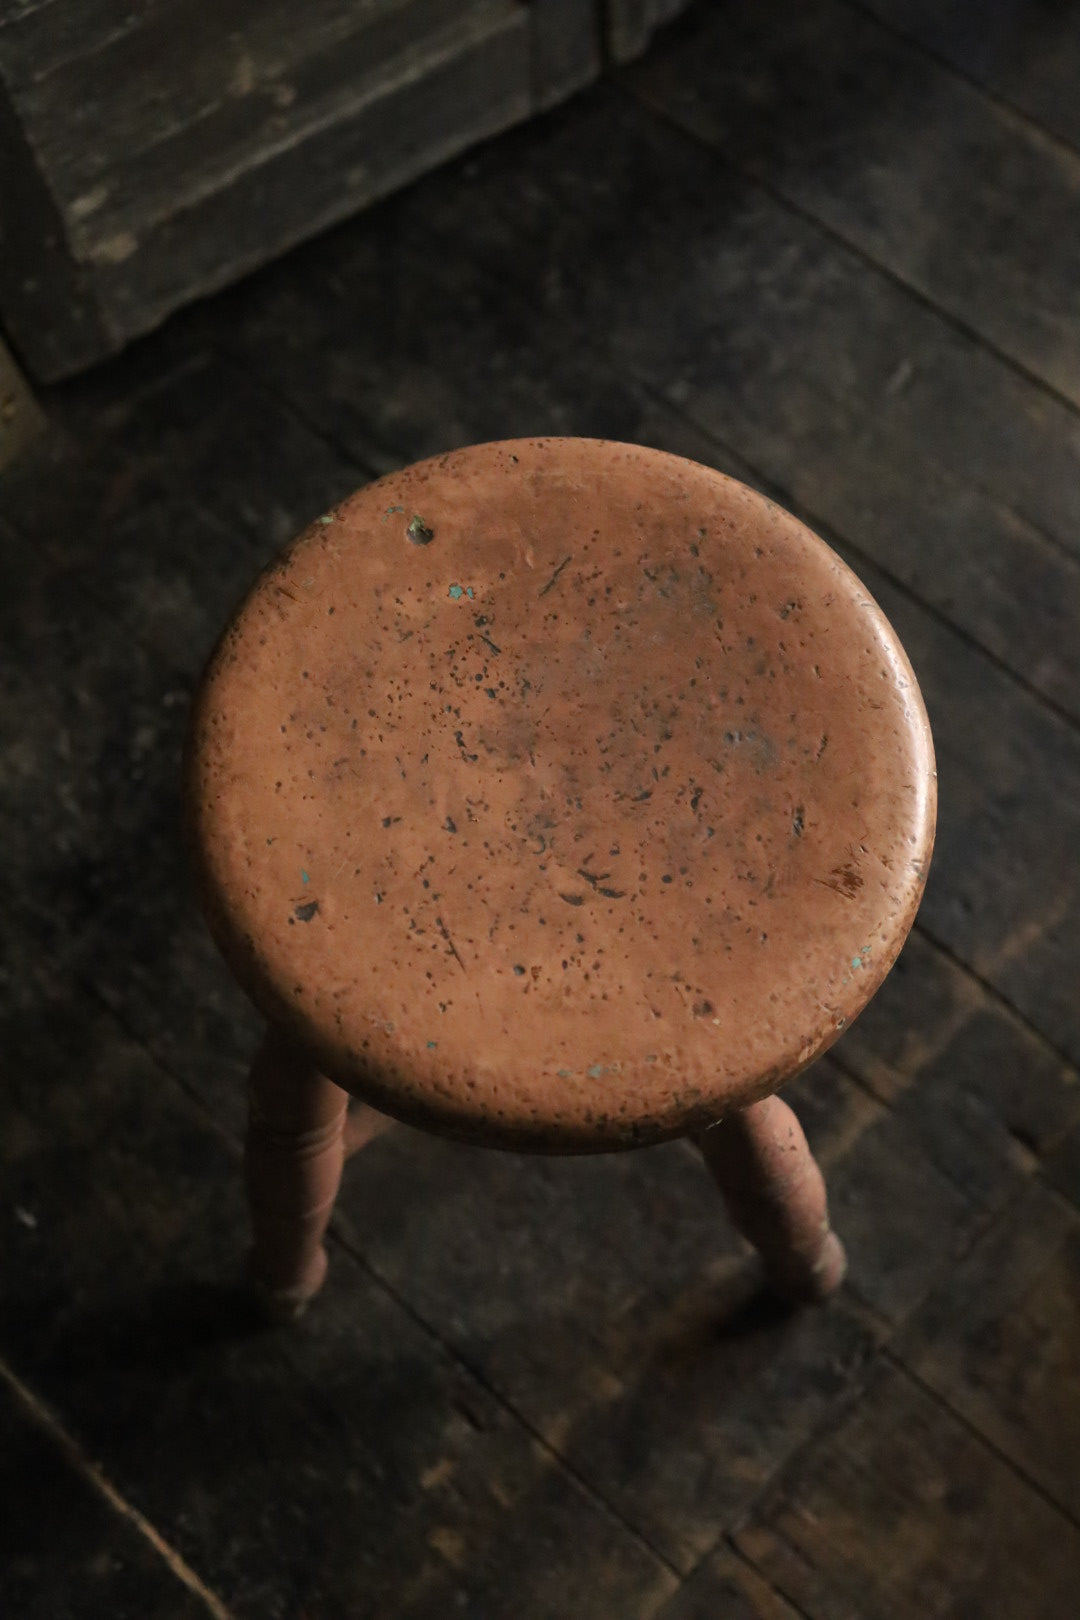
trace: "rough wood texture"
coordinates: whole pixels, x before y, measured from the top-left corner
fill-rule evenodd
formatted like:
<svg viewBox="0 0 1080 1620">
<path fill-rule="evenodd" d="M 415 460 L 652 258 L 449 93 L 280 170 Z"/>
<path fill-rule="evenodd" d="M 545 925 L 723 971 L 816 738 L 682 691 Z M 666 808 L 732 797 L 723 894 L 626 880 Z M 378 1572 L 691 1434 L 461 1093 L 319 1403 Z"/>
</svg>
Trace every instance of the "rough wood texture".
<svg viewBox="0 0 1080 1620">
<path fill-rule="evenodd" d="M 739 164 L 809 212 L 1022 367 L 1080 403 L 1080 240 L 1071 226 L 1080 205 L 1080 153 L 1050 140 L 845 0 L 812 0 L 795 8 L 781 0 L 700 8 L 678 51 L 643 72 L 648 94 Z M 1050 236 L 1059 244 L 1048 260 L 1045 245 Z M 693 71 L 704 58 L 711 65 L 708 74 Z M 975 186 L 966 176 L 993 177 Z"/>
<path fill-rule="evenodd" d="M 862 0 L 862 6 L 898 33 L 914 41 L 1027 116 L 1044 131 L 1080 148 L 1080 104 L 1075 93 L 1080 71 L 1080 35 L 1075 4 L 1047 0 L 1005 0 L 975 9 L 964 0 Z"/>
<path fill-rule="evenodd" d="M 20 1620 L 54 1620 L 67 1614 L 145 1616 L 147 1620 L 209 1620 L 213 1612 L 198 1591 L 186 1586 L 164 1555 L 132 1524 L 123 1521 L 86 1460 L 51 1425 L 49 1414 L 22 1400 L 0 1364 L 0 1487 L 5 1507 L 0 1519 L 0 1587 L 6 1612 Z M 63 1539 L 63 1554 L 57 1558 L 57 1539 Z"/>
<path fill-rule="evenodd" d="M 685 5 L 685 0 L 616 0 L 605 28 L 596 0 L 360 0 L 319 0 L 303 7 L 232 0 L 209 11 L 196 0 L 170 0 L 158 5 L 52 0 L 45 6 L 16 7 L 0 19 L 0 215 L 8 220 L 0 279 L 0 312 L 27 366 L 43 381 L 69 375 L 157 324 L 175 307 L 231 280 L 492 133 L 562 100 L 598 75 L 606 46 L 624 61 L 643 50 L 655 26 Z"/>
<path fill-rule="evenodd" d="M 675 1586 L 671 1572 L 623 1530 L 416 1319 L 341 1251 L 313 1334 L 303 1325 L 284 1337 L 258 1329 L 234 1284 L 237 1240 L 243 1229 L 238 1155 L 100 1008 L 69 987 L 62 998 L 5 962 L 4 1043 L 15 1081 L 6 1088 L 2 1154 L 10 1224 L 0 1282 L 4 1355 L 69 1427 L 79 1444 L 236 1617 L 372 1614 L 420 1620 L 453 1612 L 459 1592 L 484 1615 L 521 1612 L 554 1617 L 566 1601 L 577 1611 L 647 1616 Z M 74 1584 L 81 1542 L 52 1517 L 53 1558 L 65 1566 L 72 1614 L 96 1616 L 95 1589 Z M 115 1519 L 106 1540 L 118 1557 L 128 1544 L 127 1526 Z"/>
<path fill-rule="evenodd" d="M 721 155 L 627 93 L 625 77 L 471 154 L 159 332 L 93 376 L 43 395 L 48 429 L 3 475 L 0 568 L 0 1004 L 5 1065 L 0 1097 L 0 1357 L 238 1620 L 477 1615 L 487 1620 L 714 1620 L 1075 1619 L 1076 1222 L 1080 1188 L 1076 999 L 1077 689 L 1072 597 L 1080 519 L 1080 412 L 985 343 L 986 287 L 943 310 Z M 498 433 L 605 433 L 671 448 L 760 483 L 836 536 L 884 599 L 915 656 L 942 747 L 942 844 L 922 926 L 863 1019 L 787 1093 L 829 1182 L 831 1215 L 850 1257 L 848 1282 L 823 1310 L 791 1319 L 762 1298 L 758 1263 L 732 1231 L 692 1148 L 545 1163 L 389 1132 L 346 1168 L 329 1287 L 297 1328 L 277 1337 L 251 1323 L 241 1301 L 243 1081 L 259 1032 L 199 928 L 178 843 L 176 780 L 188 693 L 217 629 L 255 572 L 291 533 L 378 470 Z M 130 1517 L 69 1490 L 30 1437 L 14 1442 L 48 1495 L 48 1614 L 140 1613 L 184 1613 L 184 1589 L 145 1565 Z M 992 172 L 951 145 L 956 192 L 999 191 L 1031 161 L 1032 134 L 934 49 L 904 55 L 931 111 L 946 85 L 1005 141 Z M 704 6 L 655 36 L 648 75 L 705 103 L 725 64 L 692 41 L 738 8 Z M 873 136 L 893 185 L 923 196 L 920 237 L 954 243 L 958 215 L 924 184 L 908 122 L 882 97 Z M 1075 231 L 1045 231 L 1025 307 L 1000 308 L 997 321 L 1040 328 L 1071 268 Z M 1067 30 L 1071 10 L 1031 4 L 980 11 L 979 32 Z M 62 55 L 67 4 L 25 1 L 3 15 L 49 21 Z M 1049 92 L 1056 68 L 1028 53 L 1028 88 Z M 38 1544 L 16 1497 L 10 1527 L 32 1554 Z M 838 149 L 857 158 L 861 121 Z"/>
<path fill-rule="evenodd" d="M 1044 1491 L 1075 1523 L 1080 1514 L 1080 1223 L 1068 1204 L 1035 1185 L 1027 1189 L 922 1309 L 902 1339 L 899 1354 L 919 1378 L 941 1395 Z"/>
<path fill-rule="evenodd" d="M 515 0 L 471 0 L 450 17 L 431 0 L 352 7 L 326 0 L 314 11 L 233 0 L 226 14 L 177 0 L 123 16 L 117 6 L 103 39 L 90 31 L 73 50 L 52 27 L 53 8 L 11 20 L 0 32 L 0 97 L 10 138 L 0 179 L 0 212 L 9 220 L 2 305 L 9 332 L 29 367 L 44 380 L 67 374 L 160 321 L 173 307 L 235 277 L 469 144 L 527 115 L 532 97 L 528 12 Z M 546 86 L 570 87 L 544 63 L 538 69 Z"/>
<path fill-rule="evenodd" d="M 1075 1574 L 1080 1553 L 1080 1533 L 1072 1522 L 1027 1485 L 982 1440 L 902 1372 L 883 1365 L 842 1424 L 820 1441 L 771 1493 L 736 1539 L 737 1548 L 811 1620 L 888 1620 L 918 1614 L 936 1620 L 991 1612 L 1003 1620 L 1065 1620 L 1075 1612 Z"/>
</svg>

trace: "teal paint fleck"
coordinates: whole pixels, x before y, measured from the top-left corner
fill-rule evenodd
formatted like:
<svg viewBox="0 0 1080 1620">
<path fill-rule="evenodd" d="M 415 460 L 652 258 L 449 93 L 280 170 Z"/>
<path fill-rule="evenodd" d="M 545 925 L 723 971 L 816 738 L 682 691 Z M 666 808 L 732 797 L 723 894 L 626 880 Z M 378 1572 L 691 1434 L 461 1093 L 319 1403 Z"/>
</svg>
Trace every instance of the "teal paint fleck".
<svg viewBox="0 0 1080 1620">
<path fill-rule="evenodd" d="M 474 599 L 474 589 L 470 586 L 466 588 L 466 595 L 470 600 Z"/>
<path fill-rule="evenodd" d="M 589 1078 L 599 1078 L 605 1073 L 604 1065 L 600 1064 L 593 1064 L 587 1071 Z"/>
<path fill-rule="evenodd" d="M 437 1047 L 437 1042 L 434 1040 L 429 1040 L 425 1043 L 428 1049 L 433 1049 Z"/>
<path fill-rule="evenodd" d="M 860 969 L 863 965 L 861 956 L 856 956 L 851 959 L 851 966 L 853 970 Z"/>
<path fill-rule="evenodd" d="M 573 1077 L 575 1071 L 568 1069 L 561 1069 L 556 1072 L 559 1078 L 568 1078 Z"/>
<path fill-rule="evenodd" d="M 405 508 L 401 505 L 391 505 L 386 510 L 384 517 L 384 521 L 391 515 L 395 513 L 403 513 Z"/>
<path fill-rule="evenodd" d="M 301 869 L 301 876 L 302 882 L 306 885 L 309 881 L 309 874 L 305 870 Z"/>
<path fill-rule="evenodd" d="M 460 585 L 455 583 L 450 585 L 448 594 L 451 599 L 458 600 L 464 595 L 464 590 Z"/>
</svg>

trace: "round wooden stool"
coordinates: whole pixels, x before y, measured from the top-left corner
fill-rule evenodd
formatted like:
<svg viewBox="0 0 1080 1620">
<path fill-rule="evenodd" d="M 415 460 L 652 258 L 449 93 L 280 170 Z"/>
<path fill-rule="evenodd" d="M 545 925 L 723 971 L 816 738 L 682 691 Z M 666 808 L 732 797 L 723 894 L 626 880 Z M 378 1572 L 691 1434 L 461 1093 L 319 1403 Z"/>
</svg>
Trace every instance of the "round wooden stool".
<svg viewBox="0 0 1080 1620">
<path fill-rule="evenodd" d="M 822 1178 L 778 1087 L 824 1051 L 865 1005 L 901 949 L 923 889 L 934 834 L 935 778 L 930 730 L 914 676 L 895 634 L 860 582 L 825 544 L 774 503 L 710 469 L 658 451 L 600 441 L 560 439 L 489 444 L 436 458 L 380 480 L 317 521 L 261 576 L 222 638 L 197 697 L 188 758 L 187 805 L 205 912 L 228 962 L 271 1026 L 252 1073 L 248 1177 L 254 1232 L 252 1274 L 279 1315 L 300 1310 L 325 1276 L 323 1241 L 345 1155 L 347 1095 L 364 1100 L 351 1133 L 359 1144 L 391 1116 L 480 1143 L 560 1153 L 626 1148 L 687 1134 L 698 1142 L 739 1229 L 760 1249 L 773 1284 L 790 1298 L 822 1297 L 841 1281 L 844 1251 L 829 1229 Z"/>
</svg>

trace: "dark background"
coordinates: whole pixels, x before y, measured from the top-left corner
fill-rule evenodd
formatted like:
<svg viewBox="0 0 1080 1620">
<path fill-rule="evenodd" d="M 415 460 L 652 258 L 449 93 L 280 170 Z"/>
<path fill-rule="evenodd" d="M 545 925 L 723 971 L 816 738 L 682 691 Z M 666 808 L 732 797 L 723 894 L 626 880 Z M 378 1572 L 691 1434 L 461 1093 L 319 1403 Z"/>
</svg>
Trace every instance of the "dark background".
<svg viewBox="0 0 1080 1620">
<path fill-rule="evenodd" d="M 42 390 L 43 430 L 0 476 L 0 1062 L 0 1611 L 22 1620 L 76 1616 L 544 1620 L 1076 1620 L 1080 1521 L 1080 866 L 1080 17 L 1072 4 L 898 0 L 693 5 L 638 62 L 438 171 L 171 323 L 87 376 Z M 857 1027 L 789 1091 L 829 1177 L 833 1217 L 852 1258 L 850 1281 L 828 1307 L 789 1317 L 770 1304 L 689 1146 L 579 1161 L 528 1159 L 448 1145 L 403 1129 L 373 1144 L 347 1172 L 325 1294 L 295 1329 L 259 1329 L 236 1281 L 245 1238 L 240 1171 L 244 1071 L 257 1026 L 209 945 L 193 904 L 178 836 L 178 759 L 189 697 L 219 626 L 260 565 L 303 524 L 372 475 L 456 444 L 533 432 L 597 434 L 670 448 L 735 473 L 798 512 L 853 564 L 900 631 L 923 687 L 939 750 L 939 844 L 921 917 L 899 965 Z"/>
</svg>

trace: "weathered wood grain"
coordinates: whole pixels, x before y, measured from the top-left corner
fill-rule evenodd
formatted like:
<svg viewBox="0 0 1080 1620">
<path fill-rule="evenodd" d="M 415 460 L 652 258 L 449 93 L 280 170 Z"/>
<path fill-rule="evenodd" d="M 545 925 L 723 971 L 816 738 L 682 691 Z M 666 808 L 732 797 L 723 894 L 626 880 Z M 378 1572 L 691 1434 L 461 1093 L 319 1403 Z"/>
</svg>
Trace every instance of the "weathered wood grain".
<svg viewBox="0 0 1080 1620">
<path fill-rule="evenodd" d="M 659 1614 L 656 1620 L 730 1620 L 798 1620 L 797 1611 L 742 1559 L 725 1547 L 717 1554 L 707 1559 Z"/>
<path fill-rule="evenodd" d="M 180 759 L 190 693 L 224 621 L 261 566 L 320 509 L 364 481 L 364 470 L 345 461 L 283 408 L 219 364 L 197 359 L 154 387 L 115 400 L 100 383 L 84 384 L 67 403 L 67 438 L 54 434 L 5 486 L 21 532 L 0 530 L 0 590 L 7 605 L 0 657 L 0 701 L 5 742 L 0 748 L 0 824 L 7 862 L 35 939 L 109 999 L 164 1063 L 235 1127 L 243 1111 L 242 1080 L 258 1025 L 211 946 L 193 897 L 181 826 Z"/>
<path fill-rule="evenodd" d="M 760 1294 L 758 1266 L 732 1232 L 699 1157 L 685 1143 L 633 1154 L 556 1160 L 467 1149 L 402 1129 L 378 1140 L 350 1165 L 339 1205 L 339 1227 L 348 1245 L 532 1426 L 590 1487 L 670 1563 L 686 1573 L 742 1513 L 807 1431 L 822 1421 L 874 1346 L 876 1333 L 844 1299 L 820 1311 L 791 1315 Z M 850 1135 L 862 1101 L 841 1080 L 824 1105 L 839 1136 Z"/>
<path fill-rule="evenodd" d="M 108 350 L 113 340 L 97 305 L 85 274 L 67 253 L 62 216 L 39 169 L 4 84 L 0 78 L 0 304 L 7 338 L 23 363 L 41 378 L 67 366 L 73 370 Z"/>
<path fill-rule="evenodd" d="M 20 31 L 14 23 L 0 33 L 0 82 L 12 135 L 0 181 L 0 211 L 24 221 L 6 240 L 5 318 L 23 357 L 40 378 L 64 375 L 155 324 L 180 303 L 226 282 L 481 138 L 527 115 L 531 105 L 530 18 L 517 0 L 473 0 L 446 23 L 444 9 L 422 0 L 410 6 L 369 4 L 360 15 L 337 0 L 324 0 L 317 15 L 267 8 L 231 0 L 236 39 L 222 49 L 229 19 L 177 2 L 136 17 L 102 41 L 99 50 L 69 55 L 41 76 L 27 76 L 28 60 L 4 70 Z M 190 52 L 198 70 L 176 79 L 172 64 Z M 24 27 L 47 26 L 48 15 L 29 14 Z M 34 190 L 34 212 L 18 206 L 27 189 Z M 44 262 L 54 264 L 50 283 L 40 284 Z"/>
<path fill-rule="evenodd" d="M 1080 148 L 1080 108 L 1075 90 L 1080 76 L 1080 35 L 1077 10 L 1070 0 L 999 0 L 994 5 L 973 8 L 962 0 L 859 0 L 860 5 L 883 23 L 920 44 L 1024 113 L 1040 128 Z"/>
<path fill-rule="evenodd" d="M 939 1291 L 926 1303 L 900 1341 L 898 1352 L 908 1367 L 944 1399 L 1076 1521 L 1080 1516 L 1080 1223 L 1076 1210 L 1036 1183 L 1009 1207 Z"/>
<path fill-rule="evenodd" d="M 0 1588 L 6 1612 L 19 1620 L 97 1620 L 101 1615 L 145 1616 L 147 1620 L 211 1620 L 213 1609 L 175 1574 L 161 1554 L 103 1494 L 12 1389 L 0 1369 L 0 1496 L 5 1506 L 0 1518 Z"/>
<path fill-rule="evenodd" d="M 807 1450 L 735 1537 L 740 1552 L 810 1620 L 895 1620 L 915 1614 L 930 1620 L 993 1614 L 997 1620 L 1069 1620 L 1075 1609 L 1075 1578 L 1080 1556 L 1080 1532 L 950 1412 L 897 1369 L 880 1365 L 841 1423 Z"/>
<path fill-rule="evenodd" d="M 881 990 L 833 1051 L 836 1059 L 862 1079 L 875 1095 L 894 1105 L 935 1150 L 950 1143 L 963 1152 L 963 1141 L 979 1142 L 985 1171 L 993 1176 L 1006 1166 L 1023 1167 L 1052 1151 L 1080 1112 L 1080 1085 L 1074 1068 L 945 953 L 916 930 Z M 962 1182 L 966 1174 L 958 1161 L 954 1171 Z"/>
<path fill-rule="evenodd" d="M 31 987 L 22 975 L 22 995 L 5 994 L 3 1033 L 7 1065 L 0 1152 L 10 1199 L 29 1218 L 15 1224 L 0 1273 L 0 1350 L 131 1501 L 236 1615 L 421 1617 L 452 1612 L 459 1598 L 486 1615 L 561 1615 L 649 1614 L 675 1586 L 671 1574 L 575 1484 L 462 1366 L 340 1250 L 318 1317 L 286 1336 L 257 1330 L 237 1289 L 236 1266 L 244 1231 L 238 1159 L 112 1020 L 76 994 Z"/>
<path fill-rule="evenodd" d="M 95 49 L 12 96 L 26 128 L 33 132 L 38 161 L 64 209 L 76 257 L 95 260 L 122 234 L 137 243 L 163 220 L 185 213 L 211 193 L 232 188 L 247 169 L 263 169 L 300 144 L 371 113 L 364 127 L 370 144 L 362 168 L 369 177 L 391 158 L 404 135 L 421 146 L 427 130 L 406 88 L 427 80 L 432 113 L 450 117 L 444 80 L 449 65 L 481 52 L 495 80 L 484 95 L 481 68 L 472 75 L 481 102 L 516 92 L 520 116 L 527 108 L 527 46 L 524 11 L 511 0 L 474 0 L 449 12 L 435 0 L 343 6 L 340 0 L 321 0 L 300 12 L 279 2 L 254 9 L 249 0 L 234 0 L 210 14 L 191 0 L 174 0 L 149 12 L 144 26 L 126 32 L 113 48 Z M 337 181 L 344 195 L 357 183 L 356 158 L 344 143 Z M 379 118 L 407 126 L 371 138 Z M 476 116 L 479 102 L 456 108 L 463 125 Z M 173 65 L 182 51 L 188 70 L 178 79 Z M 318 175 L 317 148 L 313 148 L 312 175 Z"/>
<path fill-rule="evenodd" d="M 654 104 L 718 146 L 739 163 L 1074 403 L 1080 402 L 1080 154 L 1054 142 L 858 9 L 837 0 L 816 0 L 795 8 L 772 0 L 764 4 L 699 8 L 679 41 L 644 66 L 636 83 Z"/>
</svg>

